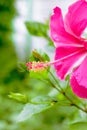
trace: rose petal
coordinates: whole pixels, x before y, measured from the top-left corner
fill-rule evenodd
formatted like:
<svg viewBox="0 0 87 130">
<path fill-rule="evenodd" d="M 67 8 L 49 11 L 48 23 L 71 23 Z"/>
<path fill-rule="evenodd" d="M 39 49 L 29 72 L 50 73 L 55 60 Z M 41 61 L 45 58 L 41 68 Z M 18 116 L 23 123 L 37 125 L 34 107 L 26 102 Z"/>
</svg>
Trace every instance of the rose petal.
<svg viewBox="0 0 87 130">
<path fill-rule="evenodd" d="M 64 28 L 64 24 L 62 16 L 61 9 L 57 7 L 54 9 L 54 13 L 51 17 L 50 22 L 50 31 L 52 40 L 55 42 L 55 46 L 58 47 L 59 45 L 59 43 L 65 44 L 64 43 L 70 44 L 71 43 L 74 44 L 72 43 L 76 44 L 74 43 L 79 44 L 80 44 L 80 41 L 76 38 L 74 37 L 70 34 L 66 32 Z"/>
<path fill-rule="evenodd" d="M 87 56 L 82 63 L 73 73 L 71 77 L 71 80 L 70 81 L 73 92 L 77 95 L 82 98 L 87 98 Z"/>
<path fill-rule="evenodd" d="M 73 35 L 77 36 L 75 37 L 80 37 L 85 28 L 86 28 L 87 24 L 87 2 L 84 0 L 80 0 L 76 2 L 70 6 L 67 15 L 66 13 L 65 21 L 64 25 L 67 32 L 72 34 Z"/>
<path fill-rule="evenodd" d="M 85 54 L 86 56 L 85 52 L 87 52 L 83 49 L 85 48 L 70 47 L 72 46 L 68 47 L 70 46 L 66 46 L 62 47 L 58 47 L 56 50 L 55 59 L 56 60 L 63 58 L 62 60 L 54 64 L 55 70 L 56 68 L 57 76 L 61 78 L 59 79 L 63 79 L 67 76 L 66 75 L 70 73 L 74 66 L 77 62 L 77 61 L 83 57 L 83 59 L 82 59 L 83 61 Z M 67 58 L 64 57 L 68 56 L 67 57 Z"/>
</svg>

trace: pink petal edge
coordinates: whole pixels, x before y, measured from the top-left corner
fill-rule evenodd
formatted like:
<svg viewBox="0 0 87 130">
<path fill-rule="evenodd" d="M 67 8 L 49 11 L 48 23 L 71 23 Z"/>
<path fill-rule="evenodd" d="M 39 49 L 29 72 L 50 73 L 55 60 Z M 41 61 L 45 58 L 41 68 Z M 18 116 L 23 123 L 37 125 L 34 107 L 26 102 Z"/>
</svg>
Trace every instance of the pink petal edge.
<svg viewBox="0 0 87 130">
<path fill-rule="evenodd" d="M 66 31 L 76 37 L 79 37 L 79 39 L 81 35 L 85 28 L 86 28 L 87 24 L 87 2 L 84 0 L 80 0 L 76 2 L 69 7 L 68 12 L 65 17 L 64 24 Z"/>
<path fill-rule="evenodd" d="M 75 94 L 81 98 L 87 98 L 87 56 L 84 61 L 82 63 L 73 73 L 71 77 L 70 82 L 72 89 Z"/>
<path fill-rule="evenodd" d="M 75 44 L 80 44 L 80 43 L 79 39 L 78 39 L 74 37 L 70 34 L 65 31 L 63 19 L 61 11 L 62 10 L 58 7 L 57 6 L 54 10 L 54 14 L 51 16 L 50 21 L 50 33 L 51 37 L 54 42 L 54 43 L 56 47 L 60 46 L 58 45 L 62 43 L 67 44 L 65 43 L 69 44 L 72 43 L 70 44 L 77 43 Z"/>
</svg>

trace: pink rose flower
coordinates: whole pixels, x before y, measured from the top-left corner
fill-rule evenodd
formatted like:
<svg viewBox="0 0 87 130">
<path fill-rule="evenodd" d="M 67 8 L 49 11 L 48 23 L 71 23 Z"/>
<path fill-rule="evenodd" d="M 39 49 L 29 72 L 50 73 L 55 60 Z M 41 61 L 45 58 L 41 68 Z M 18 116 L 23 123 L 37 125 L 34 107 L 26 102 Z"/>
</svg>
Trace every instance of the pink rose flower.
<svg viewBox="0 0 87 130">
<path fill-rule="evenodd" d="M 50 22 L 50 29 L 51 37 L 53 41 L 56 48 L 55 53 L 55 58 L 54 62 L 50 62 L 49 64 L 54 64 L 54 66 L 56 70 L 57 75 L 60 79 L 64 80 L 68 74 L 71 74 L 70 81 L 71 86 L 74 93 L 78 96 L 82 98 L 87 98 L 87 34 L 85 38 L 85 33 L 87 25 L 87 4 L 86 0 L 78 0 L 78 1 L 71 5 L 68 10 L 67 15 L 66 13 L 64 20 L 62 16 L 61 10 L 58 6 L 54 9 L 54 13 L 51 17 Z"/>
</svg>

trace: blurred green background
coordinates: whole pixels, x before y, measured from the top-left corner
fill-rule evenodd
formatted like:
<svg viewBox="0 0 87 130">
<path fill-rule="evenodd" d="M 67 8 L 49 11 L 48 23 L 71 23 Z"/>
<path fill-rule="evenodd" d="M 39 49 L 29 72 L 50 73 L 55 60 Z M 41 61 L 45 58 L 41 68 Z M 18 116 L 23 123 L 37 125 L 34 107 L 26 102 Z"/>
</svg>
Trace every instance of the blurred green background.
<svg viewBox="0 0 87 130">
<path fill-rule="evenodd" d="M 74 119 L 79 120 L 80 117 L 81 119 L 81 115 L 78 113 L 77 109 L 67 106 L 56 105 L 48 110 L 45 111 L 39 114 L 34 116 L 26 121 L 18 123 L 19 122 L 15 122 L 17 116 L 23 108 L 24 104 L 22 103 L 17 102 L 9 98 L 10 91 L 11 92 L 18 93 L 21 93 L 25 95 L 29 98 L 31 98 L 35 97 L 39 95 L 48 95 L 49 91 L 51 95 L 55 95 L 55 90 L 53 89 L 48 85 L 40 81 L 34 79 L 30 79 L 28 73 L 22 72 L 19 71 L 18 67 L 20 60 L 20 59 L 16 50 L 15 43 L 13 36 L 15 32 L 13 22 L 16 16 L 19 16 L 17 9 L 15 7 L 15 0 L 0 0 L 0 130 L 68 130 L 68 125 L 65 124 L 69 124 L 75 121 Z M 25 46 L 26 53 L 25 56 L 22 61 L 26 62 L 28 59 L 31 47 L 31 40 L 30 35 L 29 38 L 30 41 L 26 41 Z M 29 43 L 30 47 L 27 46 L 27 43 Z M 60 99 L 63 98 L 60 94 Z M 56 96 L 58 96 L 57 93 Z M 78 119 L 77 117 L 78 115 Z"/>
</svg>

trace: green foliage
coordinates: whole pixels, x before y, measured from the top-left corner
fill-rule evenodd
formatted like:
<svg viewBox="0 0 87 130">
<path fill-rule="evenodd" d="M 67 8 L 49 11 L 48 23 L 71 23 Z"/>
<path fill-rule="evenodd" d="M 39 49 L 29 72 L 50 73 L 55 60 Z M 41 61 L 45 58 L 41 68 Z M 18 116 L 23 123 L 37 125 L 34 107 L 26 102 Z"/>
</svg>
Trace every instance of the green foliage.
<svg viewBox="0 0 87 130">
<path fill-rule="evenodd" d="M 37 97 L 31 100 L 31 103 L 29 103 L 24 106 L 24 108 L 20 114 L 18 118 L 18 121 L 23 121 L 29 118 L 35 114 L 39 113 L 51 107 L 53 104 L 50 98 L 51 97 L 46 97 L 42 96 L 44 97 Z"/>
<path fill-rule="evenodd" d="M 34 36 L 43 37 L 47 40 L 48 40 L 48 45 L 53 46 L 54 45 L 48 34 L 49 29 L 49 25 L 47 23 L 33 22 L 30 21 L 29 23 L 29 21 L 25 23 L 27 29 L 30 34 Z"/>
<path fill-rule="evenodd" d="M 30 34 L 34 35 L 35 36 L 48 37 L 47 33 L 48 27 L 47 25 L 39 22 L 26 22 L 25 24 Z"/>
<path fill-rule="evenodd" d="M 19 105 L 18 103 L 13 101 L 14 100 L 9 99 L 8 94 L 11 92 L 17 92 L 15 93 L 26 91 L 24 88 L 26 85 L 25 81 L 26 74 L 24 73 L 20 73 L 17 68 L 17 56 L 15 51 L 14 42 L 12 39 L 12 36 L 14 31 L 12 26 L 13 20 L 17 14 L 15 7 L 15 4 L 16 0 L 0 0 L 0 107 L 0 130 L 15 130 L 20 129 L 22 130 L 22 126 L 20 125 L 21 128 L 17 128 L 20 126 L 14 124 L 14 118 L 18 111 L 20 111 L 22 107 L 22 106 L 21 102 Z"/>
<path fill-rule="evenodd" d="M 27 96 L 19 93 L 15 93 L 11 92 L 10 95 L 8 95 L 10 98 L 22 103 L 27 103 L 28 101 L 28 100 Z"/>
<path fill-rule="evenodd" d="M 36 72 L 30 71 L 30 73 L 29 74 L 31 78 L 41 79 L 45 80 L 43 79 L 48 79 L 48 71 L 46 70 L 44 70 L 40 72 Z"/>
<path fill-rule="evenodd" d="M 77 122 L 70 125 L 70 130 L 83 130 L 81 129 L 86 130 L 87 130 L 87 122 Z"/>
<path fill-rule="evenodd" d="M 48 55 L 46 53 L 37 51 L 38 50 L 33 50 L 32 53 L 29 58 L 29 61 L 38 61 L 42 62 L 46 61 L 50 61 L 50 59 Z"/>
<path fill-rule="evenodd" d="M 25 64 L 27 64 L 25 62 L 23 63 L 18 63 L 18 71 L 24 73 L 22 72 L 27 72 L 27 68 Z"/>
<path fill-rule="evenodd" d="M 37 50 L 33 50 L 32 53 L 32 57 L 37 59 L 37 61 L 50 61 L 50 60 L 49 56 L 45 53 L 41 52 L 43 53 L 38 52 Z"/>
</svg>

